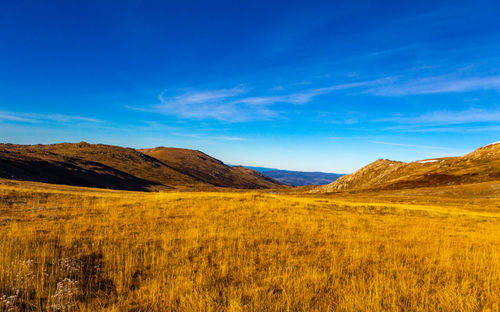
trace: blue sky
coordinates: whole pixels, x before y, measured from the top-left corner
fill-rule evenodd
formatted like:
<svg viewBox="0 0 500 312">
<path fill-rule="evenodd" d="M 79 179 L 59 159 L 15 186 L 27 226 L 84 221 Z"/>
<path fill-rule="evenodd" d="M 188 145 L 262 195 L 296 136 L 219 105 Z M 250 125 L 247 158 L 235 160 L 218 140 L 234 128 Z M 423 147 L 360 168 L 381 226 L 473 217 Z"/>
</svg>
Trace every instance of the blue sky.
<svg viewBox="0 0 500 312">
<path fill-rule="evenodd" d="M 25 144 L 85 141 L 135 147 L 173 146 L 199 149 L 228 163 L 311 171 L 351 172 L 379 157 L 405 161 L 443 156 L 462 155 L 480 146 L 500 140 L 500 4 L 494 1 L 207 1 L 11 1 L 2 3 L 0 14 L 0 141 Z"/>
</svg>

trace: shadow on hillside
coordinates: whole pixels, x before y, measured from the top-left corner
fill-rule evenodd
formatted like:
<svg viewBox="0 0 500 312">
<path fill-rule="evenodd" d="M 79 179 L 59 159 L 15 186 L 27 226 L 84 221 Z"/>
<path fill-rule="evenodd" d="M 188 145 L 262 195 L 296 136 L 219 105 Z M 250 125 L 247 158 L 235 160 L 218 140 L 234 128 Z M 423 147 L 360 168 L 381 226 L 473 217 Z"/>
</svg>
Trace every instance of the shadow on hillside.
<svg viewBox="0 0 500 312">
<path fill-rule="evenodd" d="M 97 162 L 85 161 L 74 163 L 54 161 L 19 160 L 7 159 L 0 159 L 0 177 L 8 179 L 25 180 L 48 183 L 101 188 L 115 189 L 135 191 L 148 191 L 150 187 L 158 185 L 157 183 L 142 179 L 110 167 Z"/>
</svg>

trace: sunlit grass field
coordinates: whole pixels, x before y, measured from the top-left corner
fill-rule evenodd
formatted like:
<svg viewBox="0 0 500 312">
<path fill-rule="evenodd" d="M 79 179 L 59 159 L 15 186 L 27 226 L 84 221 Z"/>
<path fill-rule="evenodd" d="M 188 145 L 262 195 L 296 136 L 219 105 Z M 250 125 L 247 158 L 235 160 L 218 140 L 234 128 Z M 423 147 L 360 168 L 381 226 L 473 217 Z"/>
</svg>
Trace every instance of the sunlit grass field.
<svg viewBox="0 0 500 312">
<path fill-rule="evenodd" d="M 366 198 L 343 198 L 325 195 L 275 194 L 263 192 L 192 192 L 146 193 L 111 191 L 30 183 L 0 183 L 0 311 L 319 311 L 500 311 L 500 209 L 495 201 L 482 201 L 481 206 L 416 204 L 398 202 L 370 201 Z"/>
</svg>

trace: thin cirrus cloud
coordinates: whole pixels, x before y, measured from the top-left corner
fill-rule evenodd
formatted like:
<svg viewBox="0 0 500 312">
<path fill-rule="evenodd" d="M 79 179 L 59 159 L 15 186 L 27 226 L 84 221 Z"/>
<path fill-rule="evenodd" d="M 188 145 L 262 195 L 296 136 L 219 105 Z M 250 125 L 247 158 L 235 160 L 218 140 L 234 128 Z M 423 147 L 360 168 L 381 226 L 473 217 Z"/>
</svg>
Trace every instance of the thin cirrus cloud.
<svg viewBox="0 0 500 312">
<path fill-rule="evenodd" d="M 272 120 L 282 116 L 284 112 L 278 110 L 275 105 L 281 103 L 295 105 L 303 105 L 312 102 L 315 97 L 337 91 L 352 89 L 356 90 L 357 94 L 370 94 L 374 96 L 402 96 L 472 91 L 481 90 L 500 90 L 500 76 L 478 77 L 458 77 L 451 75 L 442 75 L 410 80 L 397 76 L 389 76 L 377 79 L 332 85 L 327 87 L 306 89 L 286 94 L 270 95 L 251 95 L 251 89 L 240 86 L 228 89 L 220 89 L 204 91 L 184 91 L 179 94 L 169 95 L 164 92 L 158 96 L 160 103 L 145 109 L 138 108 L 138 110 L 175 116 L 188 119 L 212 119 L 229 122 L 241 122 L 261 120 Z M 389 121 L 401 123 L 442 123 L 446 124 L 472 122 L 499 121 L 498 113 L 469 110 L 461 112 L 436 112 L 414 117 L 390 117 L 379 121 Z"/>
<path fill-rule="evenodd" d="M 314 97 L 340 90 L 367 87 L 386 82 L 394 78 L 385 78 L 380 79 L 333 85 L 328 87 L 309 89 L 282 95 L 247 96 L 251 90 L 243 87 L 237 87 L 230 89 L 222 89 L 206 91 L 188 91 L 178 95 L 168 96 L 164 93 L 160 94 L 159 98 L 160 104 L 155 105 L 145 111 L 160 113 L 170 115 L 174 115 L 182 118 L 197 119 L 213 119 L 230 122 L 241 122 L 259 120 L 268 120 L 277 118 L 281 116 L 281 112 L 275 109 L 273 105 L 280 103 L 296 105 L 302 105 L 311 102 Z"/>
<path fill-rule="evenodd" d="M 66 115 L 62 114 L 48 114 L 26 113 L 8 112 L 2 111 L 0 114 L 0 121 L 4 121 L 26 123 L 32 123 L 55 122 L 63 123 L 76 122 L 84 122 L 99 123 L 103 120 L 79 116 Z"/>
<path fill-rule="evenodd" d="M 262 106 L 252 109 L 251 105 L 244 105 L 244 102 L 237 103 L 233 100 L 239 96 L 248 92 L 248 89 L 241 87 L 236 87 L 231 89 L 223 89 L 204 91 L 188 91 L 178 95 L 172 96 L 166 96 L 164 92 L 158 96 L 160 104 L 152 106 L 148 111 L 170 115 L 174 115 L 182 118 L 193 119 L 214 119 L 222 121 L 242 122 L 254 119 L 268 119 L 276 116 L 276 113 L 265 106 Z"/>
<path fill-rule="evenodd" d="M 397 116 L 380 119 L 376 121 L 391 122 L 402 124 L 439 125 L 468 124 L 466 123 L 483 123 L 500 122 L 500 111 L 494 111 L 475 109 L 468 109 L 470 110 L 456 111 L 439 111 L 431 112 L 415 116 Z"/>
<path fill-rule="evenodd" d="M 425 127 L 413 125 L 410 126 L 406 125 L 404 126 L 398 126 L 388 127 L 384 129 L 386 130 L 403 132 L 416 133 L 476 133 L 493 132 L 498 133 L 500 130 L 500 126 L 495 125 L 477 126 L 454 126 L 450 127 L 446 126 L 434 127 Z"/>
<path fill-rule="evenodd" d="M 0 112 L 0 121 L 10 121 L 14 122 L 31 123 L 35 123 L 38 121 L 30 118 L 22 117 L 21 116 L 6 112 Z"/>
<path fill-rule="evenodd" d="M 412 147 L 428 149 L 436 149 L 438 150 L 447 149 L 449 148 L 436 146 L 419 145 L 409 144 L 399 143 L 380 141 L 370 140 L 369 143 L 394 146 L 408 147 Z"/>
<path fill-rule="evenodd" d="M 460 149 L 440 146 L 431 146 L 427 145 L 411 144 L 392 142 L 373 140 L 368 140 L 368 144 L 369 143 L 380 145 L 386 145 L 396 147 L 404 150 L 411 151 L 421 152 L 421 151 L 425 150 L 429 156 L 444 157 L 444 153 L 450 156 L 462 155 L 467 152 Z"/>
<path fill-rule="evenodd" d="M 409 81 L 396 81 L 395 83 L 373 87 L 365 91 L 366 93 L 379 96 L 398 96 L 415 95 L 464 92 L 479 90 L 496 90 L 500 91 L 500 76 L 478 77 L 459 77 L 448 75 L 444 75 L 440 76 L 434 76 L 417 79 Z"/>
<path fill-rule="evenodd" d="M 190 133 L 174 132 L 173 135 L 181 137 L 187 137 L 195 139 L 203 140 L 220 141 L 247 141 L 250 139 L 239 137 L 234 136 L 218 135 L 211 135 L 196 133 Z"/>
</svg>

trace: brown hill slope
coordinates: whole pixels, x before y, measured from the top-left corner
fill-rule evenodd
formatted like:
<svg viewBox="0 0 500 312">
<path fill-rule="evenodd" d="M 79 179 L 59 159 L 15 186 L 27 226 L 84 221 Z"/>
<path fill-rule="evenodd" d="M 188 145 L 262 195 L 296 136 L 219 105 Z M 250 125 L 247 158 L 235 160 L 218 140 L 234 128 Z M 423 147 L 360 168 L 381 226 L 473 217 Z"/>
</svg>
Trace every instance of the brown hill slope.
<svg viewBox="0 0 500 312">
<path fill-rule="evenodd" d="M 82 142 L 77 144 L 67 143 L 44 145 L 20 145 L 4 144 L 0 145 L 0 177 L 61 184 L 131 190 L 149 190 L 157 188 L 173 188 L 181 186 L 207 185 L 173 169 L 155 159 L 133 149 L 100 144 L 90 144 Z"/>
<path fill-rule="evenodd" d="M 47 145 L 24 145 L 0 144 L 0 178 L 24 180 L 80 186 L 143 191 L 170 188 L 206 188 L 220 185 L 209 182 L 209 179 L 201 179 L 187 172 L 183 172 L 179 166 L 173 167 L 155 158 L 134 149 L 100 144 L 90 144 L 83 142 L 77 144 L 71 143 L 66 143 Z M 263 179 L 261 186 L 252 184 L 253 188 L 262 188 L 267 187 L 267 181 Z M 229 182 L 226 186 L 238 188 L 244 188 L 243 183 L 232 185 Z"/>
<path fill-rule="evenodd" d="M 218 160 L 199 151 L 186 149 L 176 148 L 157 147 L 150 149 L 142 149 L 141 152 L 157 159 L 175 169 L 199 180 L 216 186 L 252 189 L 261 188 L 272 188 L 281 187 L 284 185 L 253 170 L 241 167 L 231 167 Z"/>
<path fill-rule="evenodd" d="M 440 186 L 493 181 L 500 181 L 500 143 L 495 143 L 480 148 L 471 153 L 461 157 L 435 158 L 407 163 L 384 160 L 380 159 L 364 167 L 353 173 L 340 178 L 331 184 L 317 188 L 316 191 L 366 190 L 387 189 L 407 189 L 411 188 Z"/>
</svg>

